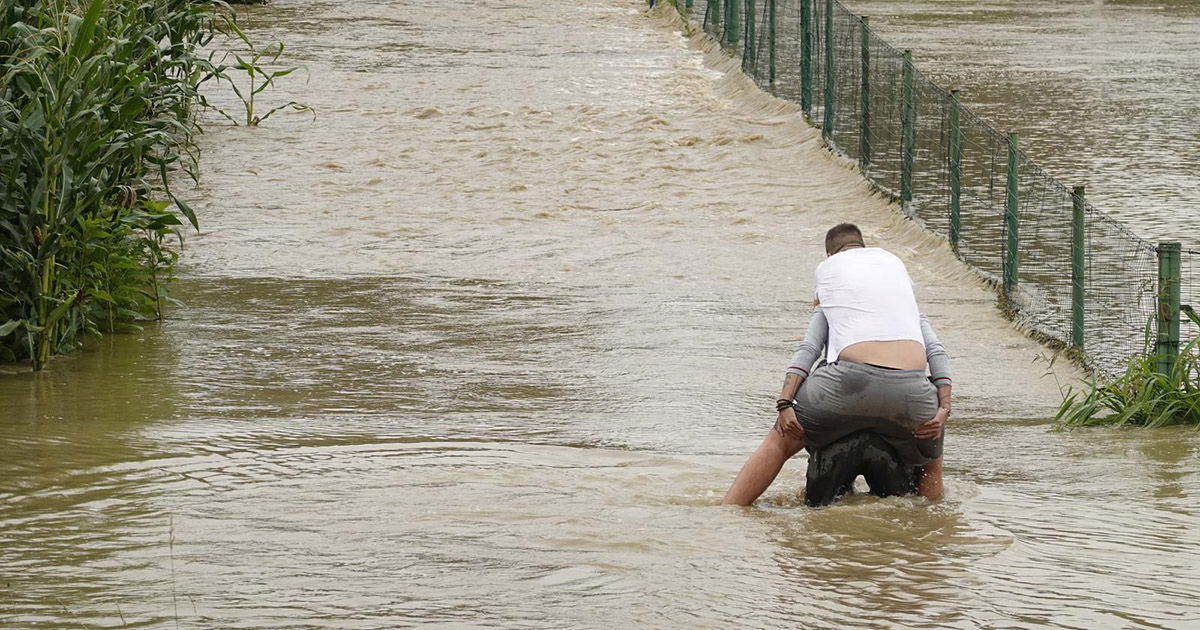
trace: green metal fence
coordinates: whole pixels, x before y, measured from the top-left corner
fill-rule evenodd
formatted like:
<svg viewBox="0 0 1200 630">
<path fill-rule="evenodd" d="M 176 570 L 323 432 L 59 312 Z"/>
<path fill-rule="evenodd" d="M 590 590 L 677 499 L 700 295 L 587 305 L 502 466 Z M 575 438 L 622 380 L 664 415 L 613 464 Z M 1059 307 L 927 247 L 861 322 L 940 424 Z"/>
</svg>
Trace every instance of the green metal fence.
<svg viewBox="0 0 1200 630">
<path fill-rule="evenodd" d="M 762 89 L 798 104 L 834 150 L 857 161 L 867 179 L 899 202 L 905 214 L 924 227 L 945 236 L 960 258 L 997 286 L 1004 307 L 1018 323 L 1045 339 L 1079 349 L 1086 365 L 1108 376 L 1121 372 L 1128 360 L 1150 349 L 1169 354 L 1181 337 L 1195 336 L 1198 328 L 1187 318 L 1180 332 L 1180 303 L 1200 299 L 1187 280 L 1199 252 L 1181 250 L 1176 243 L 1150 244 L 1086 201 L 1084 187 L 1067 188 L 1021 152 L 1017 135 L 1002 133 L 960 102 L 959 93 L 939 87 L 919 70 L 909 52 L 894 48 L 871 31 L 870 22 L 834 0 L 676 0 L 677 9 L 742 58 L 742 68 Z"/>
</svg>

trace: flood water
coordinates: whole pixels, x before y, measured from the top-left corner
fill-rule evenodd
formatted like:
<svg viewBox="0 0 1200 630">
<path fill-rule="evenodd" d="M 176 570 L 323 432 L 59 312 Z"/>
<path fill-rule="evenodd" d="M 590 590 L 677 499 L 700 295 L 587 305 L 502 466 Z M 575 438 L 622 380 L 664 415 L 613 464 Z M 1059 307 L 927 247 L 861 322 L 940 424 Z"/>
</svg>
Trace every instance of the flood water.
<svg viewBox="0 0 1200 630">
<path fill-rule="evenodd" d="M 201 185 L 191 193 L 205 230 L 189 238 L 175 294 L 188 305 L 141 336 L 114 336 L 33 376 L 12 367 L 0 382 L 0 626 L 11 628 L 118 627 L 234 628 L 571 627 L 1189 628 L 1199 624 L 1200 436 L 1193 430 L 1051 432 L 1047 423 L 1075 371 L 1036 359 L 1046 352 L 1002 320 L 991 293 L 945 249 L 872 193 L 853 168 L 828 155 L 791 105 L 770 99 L 668 19 L 643 15 L 636 0 L 493 0 L 453 5 L 431 0 L 279 1 L 244 11 L 244 24 L 260 41 L 287 40 L 290 61 L 308 66 L 265 98 L 303 101 L 319 114 L 279 113 L 256 130 L 209 123 Z M 955 405 L 947 440 L 947 500 L 853 498 L 817 511 L 802 505 L 803 455 L 753 508 L 716 505 L 744 459 L 770 427 L 782 371 L 804 327 L 824 230 L 846 219 L 907 261 L 925 310 L 955 358 Z"/>
<path fill-rule="evenodd" d="M 1022 149 L 1066 186 L 1086 185 L 1089 202 L 1129 225 L 1142 239 L 1183 241 L 1184 247 L 1200 250 L 1200 127 L 1195 123 L 1200 114 L 1200 3 L 1193 0 L 850 0 L 846 4 L 857 13 L 870 16 L 873 29 L 894 46 L 913 50 L 915 64 L 942 86 L 961 89 L 961 99 L 1003 132 L 1018 132 Z"/>
</svg>

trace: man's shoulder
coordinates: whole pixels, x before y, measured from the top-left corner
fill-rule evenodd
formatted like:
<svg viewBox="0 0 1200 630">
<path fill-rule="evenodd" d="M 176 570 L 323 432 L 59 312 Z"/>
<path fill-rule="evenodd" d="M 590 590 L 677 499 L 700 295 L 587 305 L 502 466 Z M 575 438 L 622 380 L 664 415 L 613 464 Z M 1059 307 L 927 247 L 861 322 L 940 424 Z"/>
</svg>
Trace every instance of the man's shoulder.
<svg viewBox="0 0 1200 630">
<path fill-rule="evenodd" d="M 898 256 L 887 250 L 877 247 L 872 248 L 865 248 L 861 251 L 865 251 L 864 258 L 870 258 L 872 262 L 896 265 L 902 268 L 906 267 L 903 260 Z"/>
<path fill-rule="evenodd" d="M 903 264 L 900 258 L 894 254 L 880 247 L 871 247 L 867 248 L 857 248 L 845 251 L 828 257 L 818 265 L 818 269 L 824 266 L 835 266 L 844 264 L 869 263 L 875 263 L 883 261 Z"/>
<path fill-rule="evenodd" d="M 819 282 L 821 278 L 848 272 L 852 273 L 854 269 L 871 270 L 878 270 L 882 267 L 890 267 L 899 270 L 907 271 L 905 264 L 898 256 L 880 247 L 857 248 L 837 253 L 826 258 L 818 264 L 815 272 Z"/>
</svg>

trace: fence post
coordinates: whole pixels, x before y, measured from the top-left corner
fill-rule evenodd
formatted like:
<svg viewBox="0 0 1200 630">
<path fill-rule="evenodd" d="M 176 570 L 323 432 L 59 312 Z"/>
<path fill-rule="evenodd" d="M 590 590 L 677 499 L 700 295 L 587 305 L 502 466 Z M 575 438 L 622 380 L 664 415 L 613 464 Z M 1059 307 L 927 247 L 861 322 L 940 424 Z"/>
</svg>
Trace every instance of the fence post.
<svg viewBox="0 0 1200 630">
<path fill-rule="evenodd" d="M 822 126 L 822 136 L 828 142 L 832 138 L 834 115 L 835 115 L 833 54 L 834 50 L 833 41 L 833 0 L 826 0 L 824 14 L 824 44 L 824 102 Z"/>
<path fill-rule="evenodd" d="M 860 166 L 865 172 L 870 165 L 871 157 L 870 126 L 871 122 L 870 66 L 870 40 L 869 17 L 864 16 L 861 20 L 861 74 L 860 133 Z"/>
<path fill-rule="evenodd" d="M 912 197 L 912 183 L 913 157 L 915 141 L 914 136 L 913 69 L 911 50 L 905 50 L 903 54 L 903 89 L 902 120 L 900 193 L 902 207 L 907 213 Z"/>
<path fill-rule="evenodd" d="M 1071 345 L 1076 348 L 1082 350 L 1084 343 L 1084 278 L 1085 210 L 1085 186 L 1075 186 L 1073 190 L 1072 251 L 1072 316 Z"/>
<path fill-rule="evenodd" d="M 959 90 L 951 90 L 949 106 L 949 213 L 949 235 L 950 245 L 955 254 L 959 253 L 959 242 L 961 234 L 961 169 L 962 147 L 960 120 L 961 107 L 959 99 Z"/>
<path fill-rule="evenodd" d="M 726 43 L 733 44 L 737 42 L 739 38 L 739 0 L 725 0 L 726 6 L 725 32 L 726 38 Z"/>
<path fill-rule="evenodd" d="M 1157 248 L 1158 258 L 1158 279 L 1159 287 L 1157 317 L 1156 367 L 1159 374 L 1168 375 L 1172 372 L 1179 352 L 1180 338 L 1181 264 L 1181 246 L 1179 242 L 1161 242 Z"/>
<path fill-rule="evenodd" d="M 776 0 L 768 0 L 769 26 L 768 38 L 769 42 L 769 82 L 773 93 L 776 77 Z"/>
<path fill-rule="evenodd" d="M 744 72 L 750 70 L 756 83 L 758 82 L 757 62 L 756 29 L 756 0 L 745 0 L 745 34 L 743 52 L 743 60 L 742 67 Z"/>
<path fill-rule="evenodd" d="M 723 45 L 729 40 L 729 30 L 730 12 L 732 4 L 738 0 L 721 0 L 722 10 L 722 21 L 721 19 L 722 29 L 718 39 Z"/>
<path fill-rule="evenodd" d="M 811 4 L 812 0 L 801 0 L 800 4 L 801 12 L 801 105 L 803 113 L 811 119 L 812 115 L 812 30 Z"/>
<path fill-rule="evenodd" d="M 720 0 L 707 0 L 705 15 L 704 25 L 706 29 L 711 25 L 715 26 L 722 22 L 722 11 L 720 3 Z"/>
<path fill-rule="evenodd" d="M 1019 158 L 1017 146 L 1018 142 L 1018 135 L 1013 133 L 1008 136 L 1008 166 L 1006 196 L 1006 209 L 1004 217 L 1006 238 L 1005 253 L 1003 263 L 1003 292 L 1005 297 L 1010 297 L 1018 282 L 1018 174 Z"/>
</svg>

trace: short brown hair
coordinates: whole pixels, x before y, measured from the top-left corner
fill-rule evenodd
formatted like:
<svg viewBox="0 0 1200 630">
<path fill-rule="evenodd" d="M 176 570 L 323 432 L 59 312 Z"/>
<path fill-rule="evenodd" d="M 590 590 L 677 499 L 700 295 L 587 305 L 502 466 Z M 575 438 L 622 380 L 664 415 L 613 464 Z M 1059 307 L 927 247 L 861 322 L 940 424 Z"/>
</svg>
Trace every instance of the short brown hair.
<svg viewBox="0 0 1200 630">
<path fill-rule="evenodd" d="M 865 243 L 861 232 L 856 225 L 848 223 L 842 223 L 835 226 L 828 231 L 825 238 L 825 247 L 827 254 L 831 255 L 839 252 L 848 245 L 856 244 L 865 248 Z"/>
</svg>

